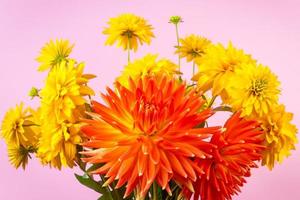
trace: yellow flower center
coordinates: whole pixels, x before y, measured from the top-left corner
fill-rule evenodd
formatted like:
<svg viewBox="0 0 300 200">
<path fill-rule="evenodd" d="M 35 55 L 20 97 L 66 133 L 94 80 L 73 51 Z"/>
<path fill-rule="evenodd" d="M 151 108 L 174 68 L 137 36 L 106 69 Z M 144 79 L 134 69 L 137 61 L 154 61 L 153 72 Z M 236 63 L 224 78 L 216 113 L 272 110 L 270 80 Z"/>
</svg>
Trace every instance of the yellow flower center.
<svg viewBox="0 0 300 200">
<path fill-rule="evenodd" d="M 250 89 L 251 94 L 255 95 L 256 96 L 261 96 L 266 88 L 267 86 L 267 81 L 263 79 L 260 79 L 253 81 L 251 86 Z"/>
</svg>

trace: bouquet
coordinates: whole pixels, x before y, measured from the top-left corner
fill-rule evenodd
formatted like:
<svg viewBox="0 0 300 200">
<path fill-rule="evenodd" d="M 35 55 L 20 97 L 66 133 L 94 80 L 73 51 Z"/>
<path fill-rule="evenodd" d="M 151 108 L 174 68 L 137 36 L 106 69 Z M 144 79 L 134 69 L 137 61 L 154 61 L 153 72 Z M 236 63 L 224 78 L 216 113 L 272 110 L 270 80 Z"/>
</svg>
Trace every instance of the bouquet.
<svg viewBox="0 0 300 200">
<path fill-rule="evenodd" d="M 79 182 L 99 193 L 99 200 L 131 199 L 142 200 L 150 199 L 159 200 L 199 199 L 204 200 L 229 200 L 240 191 L 252 169 L 261 165 L 272 169 L 276 163 L 281 163 L 295 147 L 297 129 L 291 122 L 294 115 L 286 111 L 284 105 L 279 102 L 280 88 L 278 78 L 268 67 L 261 64 L 242 50 L 235 47 L 231 42 L 226 46 L 214 43 L 204 37 L 192 34 L 185 37 L 179 37 L 179 27 L 183 21 L 180 16 L 171 16 L 169 23 L 175 27 L 176 35 L 175 54 L 179 56 L 177 61 L 173 62 L 153 54 L 148 54 L 141 58 L 133 60 L 131 55 L 143 44 L 150 44 L 154 37 L 153 28 L 144 18 L 131 14 L 124 14 L 110 19 L 103 32 L 107 37 L 106 44 L 121 47 L 128 55 L 127 64 L 114 83 L 101 94 L 102 101 L 94 101 L 94 89 L 89 86 L 89 81 L 97 76 L 85 72 L 85 64 L 69 57 L 74 45 L 67 40 L 59 39 L 48 42 L 41 50 L 37 60 L 40 65 L 38 70 L 48 72 L 43 89 L 32 87 L 29 93 L 30 97 L 39 99 L 39 108 L 29 108 L 22 103 L 7 111 L 2 123 L 1 134 L 7 145 L 9 159 L 13 166 L 25 168 L 32 155 L 36 156 L 42 164 L 58 169 L 65 167 L 79 167 L 83 174 L 74 174 Z M 227 121 L 217 126 L 208 125 L 209 119 L 217 112 L 229 113 Z M 191 66 L 192 78 L 184 81 L 181 69 L 183 59 Z"/>
</svg>

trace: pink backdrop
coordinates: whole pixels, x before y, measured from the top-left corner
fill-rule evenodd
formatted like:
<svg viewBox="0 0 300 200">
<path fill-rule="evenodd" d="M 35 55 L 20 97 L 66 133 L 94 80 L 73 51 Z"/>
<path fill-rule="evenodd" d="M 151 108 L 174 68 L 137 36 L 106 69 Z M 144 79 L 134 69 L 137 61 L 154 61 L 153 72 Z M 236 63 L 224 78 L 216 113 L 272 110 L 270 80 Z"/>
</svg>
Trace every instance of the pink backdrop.
<svg viewBox="0 0 300 200">
<path fill-rule="evenodd" d="M 167 23 L 170 16 L 175 14 L 180 15 L 184 18 L 184 23 L 180 28 L 180 34 L 185 35 L 191 33 L 201 34 L 216 42 L 226 43 L 230 40 L 237 46 L 243 48 L 261 62 L 271 67 L 281 81 L 282 94 L 281 101 L 287 105 L 287 109 L 295 113 L 294 123 L 299 125 L 300 111 L 299 103 L 300 45 L 300 2 L 296 0 L 269 0 L 235 1 L 173 0 L 154 0 L 150 1 L 142 0 L 125 1 L 99 0 L 79 1 L 63 0 L 0 0 L 0 53 L 1 57 L 0 72 L 0 95 L 1 99 L 0 110 L 1 120 L 6 109 L 21 101 L 33 106 L 37 105 L 38 101 L 31 101 L 27 96 L 28 90 L 33 86 L 42 87 L 45 74 L 36 71 L 38 65 L 34 60 L 41 46 L 51 38 L 67 38 L 76 44 L 72 56 L 87 63 L 86 70 L 99 76 L 91 85 L 98 91 L 103 90 L 105 85 L 111 85 L 112 81 L 119 73 L 126 61 L 126 53 L 114 47 L 108 47 L 103 45 L 105 38 L 101 33 L 102 29 L 109 18 L 125 12 L 130 12 L 146 17 L 155 28 L 156 38 L 150 47 L 143 46 L 134 57 L 139 57 L 148 52 L 158 53 L 172 59 L 177 59 L 173 54 L 175 41 L 174 27 Z M 8 162 L 5 144 L 1 139 L 0 144 L 0 199 L 7 200 L 73 199 L 71 200 L 96 199 L 97 195 L 92 191 L 81 186 L 73 177 L 73 170 L 66 169 L 60 172 L 40 165 L 36 159 L 31 160 L 26 171 L 14 169 Z M 300 200 L 300 150 L 294 152 L 290 158 L 270 172 L 265 168 L 254 170 L 252 177 L 248 179 L 248 184 L 242 188 L 242 194 L 234 199 L 251 200 Z M 183 69 L 190 72 L 191 68 L 187 64 Z"/>
</svg>

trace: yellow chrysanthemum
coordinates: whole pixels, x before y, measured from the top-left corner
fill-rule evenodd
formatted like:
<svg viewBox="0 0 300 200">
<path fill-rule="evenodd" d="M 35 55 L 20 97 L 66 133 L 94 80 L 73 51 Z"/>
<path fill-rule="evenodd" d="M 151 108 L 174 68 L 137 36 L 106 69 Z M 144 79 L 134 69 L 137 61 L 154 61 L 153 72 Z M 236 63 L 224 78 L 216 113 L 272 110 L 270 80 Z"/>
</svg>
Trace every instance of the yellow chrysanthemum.
<svg viewBox="0 0 300 200">
<path fill-rule="evenodd" d="M 196 63 L 200 63 L 201 62 L 201 58 L 206 54 L 207 50 L 211 45 L 211 41 L 203 37 L 192 34 L 182 39 L 180 39 L 180 45 L 177 50 L 176 53 L 182 58 L 186 58 L 187 62 L 191 62 L 192 61 Z"/>
<path fill-rule="evenodd" d="M 28 158 L 31 158 L 29 154 L 35 152 L 35 149 L 32 147 L 27 147 L 21 146 L 23 145 L 18 146 L 14 144 L 8 144 L 8 155 L 10 162 L 15 168 L 19 168 L 21 165 L 24 170 L 28 162 Z"/>
<path fill-rule="evenodd" d="M 70 60 L 67 62 L 63 61 L 58 65 L 53 67 L 48 76 L 45 86 L 40 93 L 42 100 L 42 106 L 43 118 L 54 118 L 60 121 L 64 121 L 65 119 L 72 120 L 73 116 L 73 112 L 77 105 L 78 106 L 83 105 L 86 101 L 83 96 L 88 95 L 92 95 L 94 94 L 93 90 L 86 85 L 89 79 L 95 77 L 92 75 L 84 75 L 82 74 L 84 67 L 84 63 L 77 64 L 74 60 Z"/>
<path fill-rule="evenodd" d="M 24 109 L 24 106 L 22 102 L 21 104 L 16 106 L 15 108 L 11 108 L 6 114 L 3 120 L 2 125 L 2 135 L 6 142 L 6 143 L 10 145 L 21 146 L 27 147 L 32 146 L 37 142 L 37 138 L 36 134 L 32 129 L 35 125 L 33 122 L 29 107 Z"/>
<path fill-rule="evenodd" d="M 264 152 L 263 157 L 262 164 L 267 166 L 271 170 L 277 162 L 281 163 L 286 156 L 287 158 L 290 154 L 290 151 L 295 149 L 295 143 L 297 143 L 297 136 L 296 138 L 297 129 L 295 125 L 291 124 L 291 121 L 294 115 L 285 111 L 285 106 L 282 105 L 275 107 L 272 111 L 267 114 L 263 120 L 263 124 L 262 127 L 265 131 L 265 144 L 267 148 Z"/>
<path fill-rule="evenodd" d="M 177 71 L 178 67 L 177 65 L 166 59 L 157 60 L 157 55 L 148 54 L 142 58 L 138 59 L 133 62 L 128 64 L 124 69 L 120 77 L 116 78 L 118 79 L 116 80 L 124 86 L 128 88 L 129 84 L 128 80 L 130 76 L 133 80 L 136 80 L 141 77 L 149 75 L 160 75 L 165 74 L 163 75 L 171 76 L 179 72 Z"/>
<path fill-rule="evenodd" d="M 41 137 L 39 143 L 37 156 L 40 158 L 43 164 L 50 164 L 50 166 L 55 167 L 59 169 L 63 166 L 73 167 L 75 164 L 74 162 L 76 158 L 76 145 L 81 142 L 81 137 L 79 133 L 80 124 L 63 123 L 65 122 L 58 123 L 53 120 L 48 122 L 47 123 L 43 123 Z"/>
<path fill-rule="evenodd" d="M 228 97 L 227 95 L 229 83 L 236 70 L 240 68 L 242 64 L 249 63 L 256 63 L 251 57 L 252 56 L 246 55 L 242 50 L 236 49 L 230 42 L 227 48 L 220 44 L 211 46 L 207 51 L 206 55 L 202 59 L 200 65 L 198 65 L 198 72 L 193 78 L 193 80 L 198 82 L 198 86 L 200 90 L 205 91 L 212 89 L 212 93 L 214 96 L 221 95 L 223 101 L 226 101 Z"/>
<path fill-rule="evenodd" d="M 48 43 L 41 49 L 40 54 L 37 58 L 36 60 L 40 63 L 40 65 L 38 69 L 39 71 L 43 71 L 48 69 L 65 60 L 66 60 L 71 52 L 74 45 L 71 45 L 68 40 L 64 40 L 60 39 L 62 40 L 55 40 L 57 41 L 50 40 L 50 42 Z"/>
<path fill-rule="evenodd" d="M 276 76 L 272 73 L 268 67 L 260 65 L 249 64 L 244 66 L 236 71 L 236 76 L 232 80 L 231 84 L 231 88 L 229 92 L 230 97 L 229 100 L 229 104 L 236 110 L 242 109 L 242 116 L 259 116 L 268 115 L 272 107 L 277 104 L 278 98 L 280 92 L 279 88 L 278 88 L 280 84 Z"/>
<path fill-rule="evenodd" d="M 153 29 L 151 25 L 149 25 L 145 19 L 141 17 L 131 14 L 122 14 L 117 17 L 113 18 L 112 17 L 108 23 L 109 27 L 105 28 L 103 32 L 104 34 L 108 35 L 108 37 L 105 44 L 108 45 L 112 45 L 116 42 L 118 47 L 122 47 L 125 50 L 129 49 L 133 49 L 136 51 L 138 47 L 138 43 L 142 44 L 145 43 L 150 44 L 151 40 L 154 36 L 152 29 Z"/>
</svg>

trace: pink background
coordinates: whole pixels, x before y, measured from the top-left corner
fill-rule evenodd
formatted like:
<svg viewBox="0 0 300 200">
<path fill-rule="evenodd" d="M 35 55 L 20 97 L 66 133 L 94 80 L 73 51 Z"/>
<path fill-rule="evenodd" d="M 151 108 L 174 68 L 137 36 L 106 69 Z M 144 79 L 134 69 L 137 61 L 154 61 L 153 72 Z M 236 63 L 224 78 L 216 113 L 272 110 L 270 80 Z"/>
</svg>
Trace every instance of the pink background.
<svg viewBox="0 0 300 200">
<path fill-rule="evenodd" d="M 294 123 L 299 125 L 300 109 L 299 105 L 300 43 L 300 1 L 282 0 L 265 0 L 239 1 L 169 0 L 150 1 L 142 0 L 127 1 L 97 0 L 78 1 L 46 0 L 0 0 L 0 53 L 1 57 L 0 72 L 0 95 L 1 99 L 0 110 L 0 118 L 2 119 L 6 110 L 23 100 L 27 105 L 36 106 L 38 102 L 30 100 L 27 96 L 28 90 L 33 86 L 42 87 L 45 74 L 36 71 L 38 65 L 34 59 L 38 54 L 40 47 L 51 38 L 67 38 L 76 44 L 72 57 L 86 62 L 86 71 L 96 74 L 98 78 L 91 83 L 96 91 L 103 90 L 105 85 L 111 85 L 113 80 L 119 73 L 126 61 L 126 53 L 114 47 L 108 47 L 103 45 L 105 38 L 101 33 L 102 29 L 109 18 L 125 12 L 130 12 L 146 17 L 155 28 L 156 38 L 150 47 L 144 45 L 134 57 L 139 57 L 148 52 L 158 53 L 162 56 L 177 60 L 173 54 L 175 41 L 174 27 L 167 23 L 170 16 L 175 14 L 183 16 L 185 22 L 180 27 L 181 36 L 191 33 L 201 34 L 216 42 L 226 43 L 230 40 L 237 46 L 244 49 L 261 62 L 271 67 L 273 71 L 280 76 L 282 92 L 281 101 L 287 105 L 287 109 L 295 113 Z M 96 199 L 97 194 L 77 183 L 73 176 L 74 170 L 66 169 L 61 172 L 41 166 L 35 158 L 31 161 L 26 171 L 14 169 L 8 162 L 5 144 L 1 139 L 0 144 L 0 199 L 10 200 L 71 199 L 75 200 L 88 199 Z M 290 158 L 270 172 L 264 167 L 253 171 L 253 176 L 247 179 L 249 183 L 243 187 L 241 195 L 234 199 L 251 200 L 257 199 L 272 200 L 300 200 L 300 150 L 294 152 Z M 187 65 L 182 69 L 190 73 L 191 67 Z"/>
</svg>

